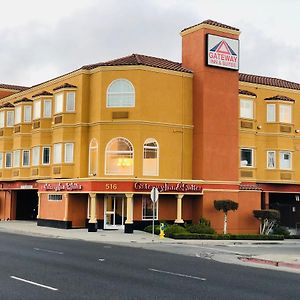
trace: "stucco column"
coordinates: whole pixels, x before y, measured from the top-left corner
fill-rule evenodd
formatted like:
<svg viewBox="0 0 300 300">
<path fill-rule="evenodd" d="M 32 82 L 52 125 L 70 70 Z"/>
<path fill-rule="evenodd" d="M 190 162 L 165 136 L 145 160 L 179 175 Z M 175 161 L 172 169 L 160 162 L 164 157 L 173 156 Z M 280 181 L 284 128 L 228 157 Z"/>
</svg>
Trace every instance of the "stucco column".
<svg viewBox="0 0 300 300">
<path fill-rule="evenodd" d="M 40 215 L 41 203 L 41 195 L 39 191 L 38 194 L 38 208 L 37 219 L 39 219 L 41 214 Z"/>
<path fill-rule="evenodd" d="M 64 197 L 65 205 L 64 217 L 64 221 L 68 221 L 69 215 L 69 199 L 68 194 L 64 194 L 63 197 Z"/>
<path fill-rule="evenodd" d="M 124 194 L 126 195 L 127 207 L 127 218 L 125 222 L 125 228 L 124 232 L 127 233 L 133 233 L 133 194 Z"/>
<path fill-rule="evenodd" d="M 177 197 L 177 217 L 175 221 L 175 223 L 180 224 L 184 223 L 184 220 L 182 218 L 182 199 L 184 195 L 182 194 L 178 194 Z"/>
<path fill-rule="evenodd" d="M 97 230 L 97 225 L 96 208 L 96 193 L 89 193 L 90 201 L 90 218 L 88 224 L 88 232 L 96 232 Z"/>
</svg>

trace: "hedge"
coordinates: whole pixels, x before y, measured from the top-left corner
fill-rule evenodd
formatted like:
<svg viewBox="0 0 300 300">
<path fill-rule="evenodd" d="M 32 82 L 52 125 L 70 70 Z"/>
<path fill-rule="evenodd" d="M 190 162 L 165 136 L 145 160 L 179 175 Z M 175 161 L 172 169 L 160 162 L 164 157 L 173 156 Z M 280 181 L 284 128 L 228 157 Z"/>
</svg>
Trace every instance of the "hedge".
<svg viewBox="0 0 300 300">
<path fill-rule="evenodd" d="M 186 233 L 172 233 L 174 234 L 169 234 L 168 238 L 169 237 L 175 239 L 197 239 L 218 240 L 284 240 L 284 236 L 282 235 L 262 235 L 256 234 L 258 235 L 252 234 L 247 235 L 245 234 L 225 234 L 227 235 L 219 234 L 206 234 Z"/>
</svg>

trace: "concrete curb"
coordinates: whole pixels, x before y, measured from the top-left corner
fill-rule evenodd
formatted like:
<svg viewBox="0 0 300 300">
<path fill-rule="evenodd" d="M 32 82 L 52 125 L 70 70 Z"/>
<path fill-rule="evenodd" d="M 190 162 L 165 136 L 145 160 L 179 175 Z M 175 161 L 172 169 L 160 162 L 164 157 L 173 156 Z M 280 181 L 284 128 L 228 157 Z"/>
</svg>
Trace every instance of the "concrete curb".
<svg viewBox="0 0 300 300">
<path fill-rule="evenodd" d="M 262 259 L 250 257 L 238 257 L 238 259 L 244 262 L 248 262 L 261 264 L 265 264 L 274 266 L 279 267 L 287 267 L 291 268 L 300 269 L 300 264 L 291 263 L 278 261 Z"/>
</svg>

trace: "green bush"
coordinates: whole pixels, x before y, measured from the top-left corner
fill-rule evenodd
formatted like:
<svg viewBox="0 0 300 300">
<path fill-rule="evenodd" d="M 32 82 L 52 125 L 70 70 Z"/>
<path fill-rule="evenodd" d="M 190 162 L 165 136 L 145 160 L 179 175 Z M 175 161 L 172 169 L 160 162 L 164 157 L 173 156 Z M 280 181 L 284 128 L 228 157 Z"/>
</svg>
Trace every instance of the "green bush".
<svg viewBox="0 0 300 300">
<path fill-rule="evenodd" d="M 214 229 L 209 226 L 205 225 L 200 223 L 201 224 L 195 224 L 187 225 L 186 227 L 187 231 L 192 232 L 190 233 L 207 234 L 214 234 L 216 233 Z"/>
<path fill-rule="evenodd" d="M 200 217 L 199 224 L 204 225 L 210 227 L 211 227 L 211 225 L 210 221 L 202 217 L 201 219 Z"/>
<path fill-rule="evenodd" d="M 274 234 L 278 235 L 282 235 L 286 238 L 290 236 L 290 233 L 286 227 L 282 226 L 276 226 L 275 228 L 274 226 L 273 233 Z"/>
<path fill-rule="evenodd" d="M 281 235 L 258 235 L 248 234 L 250 235 L 242 234 L 225 234 L 227 235 L 219 234 L 200 234 L 185 232 L 181 232 L 183 233 L 174 233 L 169 235 L 170 238 L 179 239 L 197 239 L 218 240 L 283 240 L 285 236 Z"/>
<path fill-rule="evenodd" d="M 145 232 L 152 233 L 153 227 L 152 225 L 149 225 L 145 227 L 144 230 Z M 154 233 L 157 235 L 159 235 L 160 231 L 160 227 L 159 225 L 155 225 L 154 228 Z"/>
<path fill-rule="evenodd" d="M 166 226 L 164 231 L 166 236 L 169 236 L 170 234 L 179 233 L 185 233 L 188 231 L 185 228 L 179 225 L 174 224 L 172 225 L 168 225 Z"/>
</svg>

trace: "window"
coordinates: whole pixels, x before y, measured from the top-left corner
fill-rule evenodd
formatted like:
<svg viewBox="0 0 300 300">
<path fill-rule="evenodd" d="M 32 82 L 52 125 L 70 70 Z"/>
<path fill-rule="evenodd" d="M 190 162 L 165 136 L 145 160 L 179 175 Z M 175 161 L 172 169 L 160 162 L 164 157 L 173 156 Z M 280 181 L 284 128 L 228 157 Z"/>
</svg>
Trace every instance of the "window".
<svg viewBox="0 0 300 300">
<path fill-rule="evenodd" d="M 62 161 L 62 144 L 60 143 L 56 144 L 54 144 L 53 150 L 54 154 L 53 161 L 54 164 L 60 164 Z"/>
<path fill-rule="evenodd" d="M 75 92 L 67 92 L 66 107 L 66 111 L 69 112 L 74 112 L 75 110 Z"/>
<path fill-rule="evenodd" d="M 240 163 L 241 167 L 252 167 L 254 166 L 253 155 L 253 149 L 249 148 L 245 148 L 241 149 L 241 159 Z"/>
<path fill-rule="evenodd" d="M 40 162 L 40 147 L 36 146 L 38 147 L 33 147 L 32 152 L 32 166 L 38 166 Z"/>
<path fill-rule="evenodd" d="M 66 143 L 65 146 L 65 159 L 64 157 L 65 163 L 73 163 L 74 148 L 74 144 L 72 143 Z"/>
<path fill-rule="evenodd" d="M 63 112 L 63 93 L 58 93 L 60 94 L 56 94 L 55 97 L 55 113 L 59 113 Z"/>
<path fill-rule="evenodd" d="M 159 171 L 158 149 L 158 145 L 157 142 L 153 139 L 147 139 L 144 144 L 144 149 L 143 168 L 143 175 L 156 176 L 158 175 Z"/>
<path fill-rule="evenodd" d="M 13 127 L 14 125 L 14 111 L 7 111 L 7 127 Z"/>
<path fill-rule="evenodd" d="M 267 168 L 270 169 L 275 169 L 276 167 L 276 152 L 274 151 L 267 151 Z"/>
<path fill-rule="evenodd" d="M 29 123 L 31 122 L 31 115 L 32 107 L 30 106 L 24 106 L 24 122 Z"/>
<path fill-rule="evenodd" d="M 39 119 L 41 116 L 41 102 L 39 99 L 38 101 L 34 101 L 33 110 L 33 119 Z"/>
<path fill-rule="evenodd" d="M 145 220 L 152 220 L 153 218 L 153 203 L 149 196 L 147 195 L 143 195 L 142 198 L 142 219 Z M 156 203 L 154 205 L 154 217 L 156 221 L 158 218 L 158 213 L 157 215 L 158 209 L 158 201 L 156 201 Z"/>
<path fill-rule="evenodd" d="M 20 150 L 14 150 L 13 153 L 13 167 L 18 168 L 16 167 L 20 167 Z"/>
<path fill-rule="evenodd" d="M 22 159 L 22 166 L 25 167 L 29 166 L 30 164 L 30 150 L 23 150 Z"/>
<path fill-rule="evenodd" d="M 276 120 L 276 105 L 274 104 L 267 104 L 267 122 L 275 122 Z"/>
<path fill-rule="evenodd" d="M 43 151 L 42 162 L 43 165 L 46 165 L 50 164 L 50 147 L 43 147 Z"/>
<path fill-rule="evenodd" d="M 290 155 L 292 155 L 290 151 L 281 151 L 280 154 L 280 169 L 284 169 L 288 170 L 291 169 L 292 165 L 292 161 L 291 160 L 292 156 Z"/>
<path fill-rule="evenodd" d="M 241 99 L 240 102 L 240 117 L 243 118 L 253 119 L 253 100 L 243 99 Z"/>
<path fill-rule="evenodd" d="M 93 138 L 90 143 L 89 148 L 89 175 L 94 176 L 98 175 L 97 174 L 98 156 L 98 144 L 96 139 L 94 138 Z"/>
<path fill-rule="evenodd" d="M 47 118 L 51 117 L 52 111 L 52 101 L 50 100 L 44 100 L 44 115 L 42 115 L 46 118 Z"/>
<path fill-rule="evenodd" d="M 3 152 L 0 152 L 0 167 L 2 170 L 3 166 Z"/>
<path fill-rule="evenodd" d="M 292 123 L 292 106 L 287 104 L 280 104 L 279 107 L 280 114 L 279 119 L 280 122 L 285 123 Z"/>
<path fill-rule="evenodd" d="M 12 154 L 11 152 L 7 152 L 5 156 L 5 168 L 11 168 L 12 166 Z"/>
<path fill-rule="evenodd" d="M 123 79 L 117 79 L 119 80 L 114 80 L 110 85 L 107 90 L 107 107 L 134 107 L 135 105 L 135 91 L 133 86 L 131 82 L 127 80 Z"/>
<path fill-rule="evenodd" d="M 106 147 L 105 156 L 105 174 L 112 175 L 133 175 L 133 156 L 134 152 L 132 144 L 128 140 L 124 138 L 115 138 L 108 143 Z"/>
<path fill-rule="evenodd" d="M 3 128 L 5 126 L 4 115 L 5 114 L 4 111 L 1 111 L 0 114 L 0 128 Z"/>
<path fill-rule="evenodd" d="M 15 124 L 17 124 L 21 123 L 22 109 L 22 107 L 21 106 L 17 106 L 16 108 L 15 106 Z"/>
<path fill-rule="evenodd" d="M 48 196 L 48 200 L 51 201 L 61 201 L 63 197 L 63 195 L 61 194 L 49 194 Z"/>
</svg>

